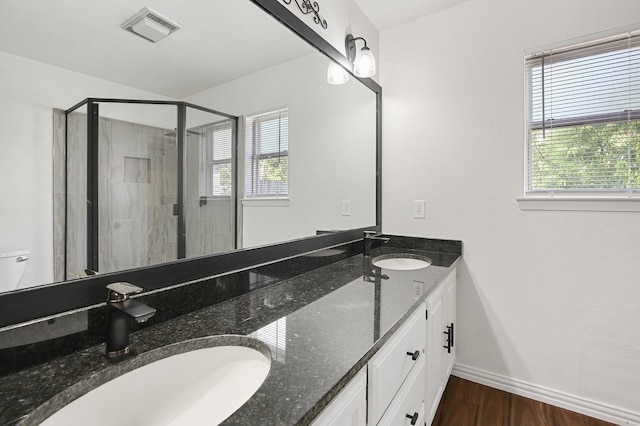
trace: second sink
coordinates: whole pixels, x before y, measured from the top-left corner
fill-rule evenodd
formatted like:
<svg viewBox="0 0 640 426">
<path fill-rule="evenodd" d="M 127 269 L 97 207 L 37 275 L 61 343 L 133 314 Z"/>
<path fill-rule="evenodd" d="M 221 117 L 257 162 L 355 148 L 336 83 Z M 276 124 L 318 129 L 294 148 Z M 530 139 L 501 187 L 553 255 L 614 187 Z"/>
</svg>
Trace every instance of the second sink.
<svg viewBox="0 0 640 426">
<path fill-rule="evenodd" d="M 372 265 L 383 269 L 398 270 L 414 270 L 426 268 L 431 265 L 431 259 L 420 255 L 405 253 L 399 253 L 397 254 L 387 254 L 378 256 L 372 259 Z"/>
</svg>

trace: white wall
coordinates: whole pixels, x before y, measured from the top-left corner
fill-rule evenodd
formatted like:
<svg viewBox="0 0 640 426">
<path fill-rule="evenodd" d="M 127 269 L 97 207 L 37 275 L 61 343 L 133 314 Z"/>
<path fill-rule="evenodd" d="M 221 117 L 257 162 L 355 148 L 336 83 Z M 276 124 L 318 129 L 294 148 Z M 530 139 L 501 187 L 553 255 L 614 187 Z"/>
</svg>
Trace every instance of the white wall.
<svg viewBox="0 0 640 426">
<path fill-rule="evenodd" d="M 534 47 L 640 22 L 640 3 L 636 0 L 538 0 L 475 0 L 434 15 L 381 32 L 382 84 L 384 89 L 383 230 L 388 233 L 463 240 L 464 254 L 458 277 L 459 364 L 560 392 L 640 414 L 640 214 L 624 213 L 520 211 L 514 199 L 523 193 L 524 156 L 523 103 L 524 82 L 523 49 Z M 426 199 L 427 220 L 412 219 L 411 201 Z"/>
<path fill-rule="evenodd" d="M 28 263 L 21 283 L 21 287 L 53 282 L 53 176 L 52 163 L 53 108 L 67 109 L 87 97 L 101 97 L 155 99 L 167 99 L 160 96 L 48 65 L 0 51 L 0 148 L 0 239 L 7 248 L 27 248 L 31 250 L 31 258 Z"/>
<path fill-rule="evenodd" d="M 276 66 L 189 97 L 187 101 L 235 115 L 249 115 L 286 106 L 289 110 L 289 205 L 275 207 L 271 202 L 257 201 L 243 207 L 242 219 L 243 248 L 314 235 L 317 230 L 347 229 L 375 225 L 375 95 L 355 79 L 344 85 L 329 85 L 326 81 L 327 59 L 316 53 Z M 342 200 L 351 200 L 352 216 L 341 216 Z"/>
</svg>

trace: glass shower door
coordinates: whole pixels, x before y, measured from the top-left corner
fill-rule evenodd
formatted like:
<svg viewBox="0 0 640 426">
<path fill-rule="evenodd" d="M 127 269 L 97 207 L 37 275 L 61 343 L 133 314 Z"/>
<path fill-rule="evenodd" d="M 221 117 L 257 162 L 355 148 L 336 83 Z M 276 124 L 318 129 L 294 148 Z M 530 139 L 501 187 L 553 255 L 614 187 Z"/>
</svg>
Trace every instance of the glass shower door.
<svg viewBox="0 0 640 426">
<path fill-rule="evenodd" d="M 236 246 L 237 211 L 236 186 L 237 117 L 181 102 L 89 98 L 65 112 L 67 122 L 65 172 L 66 176 L 64 220 L 56 220 L 58 235 L 64 235 L 65 252 L 56 265 L 60 279 L 80 278 L 91 272 L 108 273 L 164 263 L 187 257 L 201 256 L 233 250 Z"/>
<path fill-rule="evenodd" d="M 68 280 L 78 278 L 84 274 L 84 270 L 88 269 L 87 250 L 87 154 L 87 105 L 85 104 L 66 115 L 65 178 L 65 205 L 64 220 L 56 222 L 65 226 L 65 243 L 64 270 L 56 275 L 56 280 Z"/>
<path fill-rule="evenodd" d="M 236 120 L 189 106 L 186 110 L 186 121 L 187 135 L 185 145 L 186 164 L 184 174 L 185 199 L 184 203 L 186 238 L 186 257 L 194 257 L 229 251 L 235 249 L 236 210 L 235 187 L 235 146 Z"/>
<path fill-rule="evenodd" d="M 110 272 L 158 264 L 177 259 L 177 221 L 176 214 L 178 175 L 177 169 L 178 157 L 176 132 L 177 110 L 176 105 L 124 103 L 100 103 L 99 107 L 98 234 L 99 272 Z"/>
</svg>

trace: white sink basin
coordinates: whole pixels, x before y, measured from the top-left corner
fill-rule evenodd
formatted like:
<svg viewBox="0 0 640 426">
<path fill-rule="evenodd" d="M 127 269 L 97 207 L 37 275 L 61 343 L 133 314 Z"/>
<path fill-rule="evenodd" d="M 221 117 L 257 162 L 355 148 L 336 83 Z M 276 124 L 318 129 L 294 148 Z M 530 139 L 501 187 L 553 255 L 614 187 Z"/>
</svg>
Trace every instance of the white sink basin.
<svg viewBox="0 0 640 426">
<path fill-rule="evenodd" d="M 431 260 L 423 256 L 412 254 L 389 254 L 378 256 L 372 259 L 372 264 L 376 267 L 393 270 L 414 270 L 426 268 L 431 265 Z"/>
<path fill-rule="evenodd" d="M 253 395 L 265 380 L 271 365 L 271 356 L 259 350 L 244 346 L 230 346 L 226 345 L 192 350 L 155 361 L 124 374 L 94 389 L 62 408 L 41 424 L 46 426 L 59 425 L 133 425 L 137 426 L 152 425 L 217 425 L 233 413 Z"/>
</svg>

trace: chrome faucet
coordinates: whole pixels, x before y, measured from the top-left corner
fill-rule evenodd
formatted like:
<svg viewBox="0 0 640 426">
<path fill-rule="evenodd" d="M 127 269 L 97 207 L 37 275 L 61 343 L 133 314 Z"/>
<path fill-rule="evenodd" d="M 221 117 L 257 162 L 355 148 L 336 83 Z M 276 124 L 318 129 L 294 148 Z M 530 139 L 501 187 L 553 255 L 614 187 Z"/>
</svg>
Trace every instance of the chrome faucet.
<svg viewBox="0 0 640 426">
<path fill-rule="evenodd" d="M 374 241 L 381 241 L 384 243 L 388 243 L 391 239 L 387 237 L 382 237 L 381 234 L 378 234 L 374 231 L 364 231 L 364 235 L 363 244 L 364 242 L 363 255 L 366 257 L 370 257 L 371 247 Z"/>
<path fill-rule="evenodd" d="M 106 285 L 108 290 L 107 307 L 107 329 L 106 352 L 108 357 L 114 357 L 128 353 L 130 351 L 129 340 L 129 321 L 132 319 L 139 323 L 145 322 L 156 313 L 155 309 L 135 300 L 130 299 L 128 295 L 139 293 L 144 289 L 126 282 L 117 282 Z"/>
</svg>

